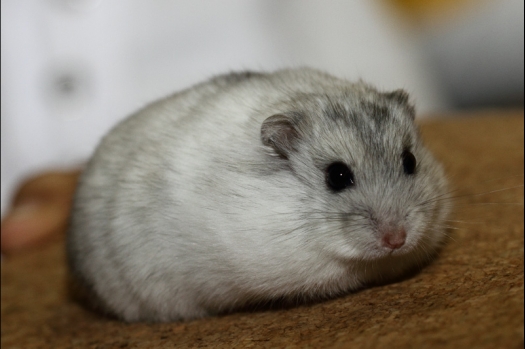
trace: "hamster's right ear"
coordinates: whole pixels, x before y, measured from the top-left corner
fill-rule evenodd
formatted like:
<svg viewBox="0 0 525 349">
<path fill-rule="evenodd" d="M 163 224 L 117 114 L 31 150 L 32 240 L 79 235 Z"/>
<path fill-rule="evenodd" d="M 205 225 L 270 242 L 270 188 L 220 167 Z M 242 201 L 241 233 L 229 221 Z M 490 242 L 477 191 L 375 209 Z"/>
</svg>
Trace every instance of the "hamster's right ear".
<svg viewBox="0 0 525 349">
<path fill-rule="evenodd" d="M 263 123 L 261 127 L 261 139 L 263 144 L 272 148 L 280 156 L 287 159 L 292 151 L 294 151 L 299 135 L 295 124 L 290 116 L 283 114 L 277 114 L 267 118 Z"/>
</svg>

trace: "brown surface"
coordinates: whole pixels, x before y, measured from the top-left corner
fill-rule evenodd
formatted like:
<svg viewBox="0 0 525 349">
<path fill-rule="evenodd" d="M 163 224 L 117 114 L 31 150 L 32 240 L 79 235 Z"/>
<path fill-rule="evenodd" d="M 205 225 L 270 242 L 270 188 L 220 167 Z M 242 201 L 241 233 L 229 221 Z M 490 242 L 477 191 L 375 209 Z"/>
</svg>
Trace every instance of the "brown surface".
<svg viewBox="0 0 525 349">
<path fill-rule="evenodd" d="M 417 275 L 401 282 L 366 290 L 323 303 L 284 310 L 237 314 L 183 323 L 157 324 L 126 324 L 99 317 L 67 299 L 65 285 L 64 247 L 62 242 L 4 260 L 1 275 L 2 310 L 1 339 L 2 348 L 192 348 L 197 347 L 228 348 L 235 347 L 296 348 L 523 348 L 524 302 L 523 291 L 524 253 L 523 186 L 484 195 L 476 194 L 523 185 L 523 111 L 515 112 L 490 112 L 480 116 L 438 120 L 424 123 L 423 134 L 429 146 L 444 163 L 459 197 L 453 219 L 463 221 L 452 223 L 457 229 L 451 231 L 453 240 L 446 246 L 437 260 Z M 519 204 L 480 204 L 510 202 Z"/>
</svg>

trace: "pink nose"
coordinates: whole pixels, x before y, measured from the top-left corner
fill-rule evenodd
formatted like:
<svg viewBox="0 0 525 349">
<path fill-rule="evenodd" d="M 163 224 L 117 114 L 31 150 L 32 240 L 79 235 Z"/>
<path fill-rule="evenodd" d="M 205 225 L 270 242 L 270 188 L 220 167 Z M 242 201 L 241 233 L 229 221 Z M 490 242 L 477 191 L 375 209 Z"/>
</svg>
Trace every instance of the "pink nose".
<svg viewBox="0 0 525 349">
<path fill-rule="evenodd" d="M 397 249 L 401 247 L 405 244 L 406 236 L 406 232 L 402 227 L 401 229 L 392 231 L 392 230 L 385 232 L 381 240 L 382 245 L 385 247 L 392 249 Z"/>
</svg>

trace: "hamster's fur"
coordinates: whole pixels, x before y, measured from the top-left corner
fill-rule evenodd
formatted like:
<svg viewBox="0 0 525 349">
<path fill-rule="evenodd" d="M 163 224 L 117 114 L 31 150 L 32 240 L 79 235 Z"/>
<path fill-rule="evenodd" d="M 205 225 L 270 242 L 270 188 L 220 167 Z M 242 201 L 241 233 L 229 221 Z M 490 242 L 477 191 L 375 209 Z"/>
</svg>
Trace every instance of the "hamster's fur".
<svg viewBox="0 0 525 349">
<path fill-rule="evenodd" d="M 81 177 L 74 201 L 67 242 L 68 258 L 73 277 L 103 311 L 126 321 L 170 321 L 191 319 L 231 311 L 249 304 L 275 299 L 320 299 L 398 278 L 430 258 L 444 239 L 444 221 L 449 209 L 440 198 L 446 195 L 446 181 L 442 168 L 422 144 L 414 119 L 414 110 L 405 91 L 381 92 L 362 82 L 352 83 L 312 69 L 300 68 L 267 73 L 235 73 L 219 76 L 150 105 L 120 123 L 103 139 Z M 352 180 L 343 190 L 335 190 L 328 185 L 329 167 L 335 163 L 344 164 L 352 173 Z M 415 167 L 402 157 L 407 152 L 413 155 Z"/>
</svg>

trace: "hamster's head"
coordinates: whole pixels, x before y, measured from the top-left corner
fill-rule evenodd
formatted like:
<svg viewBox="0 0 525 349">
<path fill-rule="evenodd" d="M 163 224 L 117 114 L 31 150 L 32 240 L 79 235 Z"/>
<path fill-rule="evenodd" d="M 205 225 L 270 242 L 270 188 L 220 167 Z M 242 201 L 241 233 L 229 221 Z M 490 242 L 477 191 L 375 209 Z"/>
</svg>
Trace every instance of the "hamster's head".
<svg viewBox="0 0 525 349">
<path fill-rule="evenodd" d="M 386 94 L 360 82 L 345 91 L 329 94 L 311 94 L 297 95 L 289 101 L 284 111 L 266 119 L 261 128 L 261 140 L 277 161 L 282 161 L 294 175 L 301 197 L 299 210 L 308 224 L 306 230 L 308 243 L 337 258 L 347 260 L 373 261 L 404 258 L 419 263 L 423 258 L 431 256 L 444 239 L 444 222 L 448 209 L 443 198 L 446 193 L 446 179 L 441 167 L 422 144 L 414 118 L 414 108 L 408 103 L 408 95 L 401 89 Z"/>
</svg>

